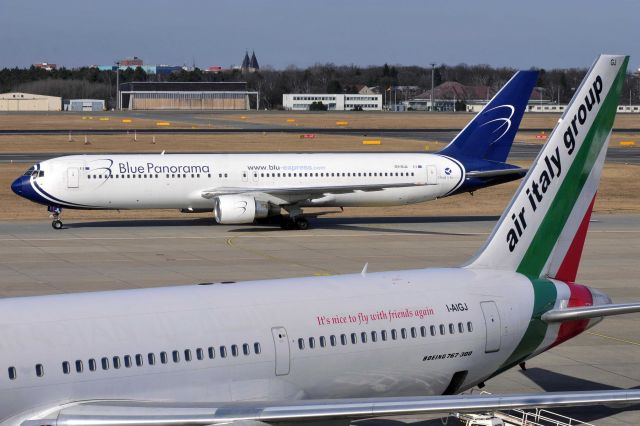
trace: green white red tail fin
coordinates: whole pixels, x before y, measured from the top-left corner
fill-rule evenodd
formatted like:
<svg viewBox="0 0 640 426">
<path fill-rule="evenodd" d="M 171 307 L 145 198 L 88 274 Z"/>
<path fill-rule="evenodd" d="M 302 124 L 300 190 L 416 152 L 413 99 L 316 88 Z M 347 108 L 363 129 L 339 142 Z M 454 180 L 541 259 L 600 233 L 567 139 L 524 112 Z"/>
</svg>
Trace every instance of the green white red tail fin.
<svg viewBox="0 0 640 426">
<path fill-rule="evenodd" d="M 604 162 L 608 143 L 627 67 L 628 57 L 620 55 L 601 55 L 591 67 L 568 107 L 556 126 L 484 246 L 466 267 L 498 269 L 517 271 L 533 278 L 548 277 L 571 281 L 575 278 L 588 223 Z"/>
</svg>

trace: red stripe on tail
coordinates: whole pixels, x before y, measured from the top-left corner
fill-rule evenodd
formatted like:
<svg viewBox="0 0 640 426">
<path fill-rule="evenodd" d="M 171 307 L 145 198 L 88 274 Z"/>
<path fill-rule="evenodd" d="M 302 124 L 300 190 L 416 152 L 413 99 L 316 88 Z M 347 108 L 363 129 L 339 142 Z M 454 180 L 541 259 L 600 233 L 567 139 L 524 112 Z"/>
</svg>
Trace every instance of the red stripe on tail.
<svg viewBox="0 0 640 426">
<path fill-rule="evenodd" d="M 594 193 L 594 197 L 591 202 L 582 221 L 557 273 L 553 278 L 567 282 L 575 282 L 580 261 L 593 208 L 596 196 Z"/>
</svg>

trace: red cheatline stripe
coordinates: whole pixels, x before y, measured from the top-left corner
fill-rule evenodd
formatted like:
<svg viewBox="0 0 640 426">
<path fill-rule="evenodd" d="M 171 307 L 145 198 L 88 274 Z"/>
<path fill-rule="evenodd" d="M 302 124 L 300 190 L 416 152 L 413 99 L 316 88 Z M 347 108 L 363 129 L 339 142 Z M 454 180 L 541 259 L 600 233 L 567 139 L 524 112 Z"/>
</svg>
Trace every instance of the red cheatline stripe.
<svg viewBox="0 0 640 426">
<path fill-rule="evenodd" d="M 588 318 L 583 320 L 575 320 L 563 322 L 559 329 L 557 337 L 553 344 L 548 349 L 574 337 L 586 330 L 590 321 Z M 578 307 L 593 306 L 593 296 L 588 288 L 584 286 L 576 284 L 568 283 L 571 295 L 568 303 L 568 307 Z"/>
<path fill-rule="evenodd" d="M 559 280 L 567 282 L 574 282 L 576 278 L 579 265 L 586 237 L 592 211 L 597 193 L 595 193 L 593 198 L 567 252 L 557 272 L 553 278 Z"/>
</svg>

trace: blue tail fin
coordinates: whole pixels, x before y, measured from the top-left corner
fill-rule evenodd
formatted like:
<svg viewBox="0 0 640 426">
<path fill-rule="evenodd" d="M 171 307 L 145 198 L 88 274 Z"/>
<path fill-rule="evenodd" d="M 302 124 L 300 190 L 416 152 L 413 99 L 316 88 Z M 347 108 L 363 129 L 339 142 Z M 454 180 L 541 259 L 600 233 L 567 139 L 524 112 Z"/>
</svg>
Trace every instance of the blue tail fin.
<svg viewBox="0 0 640 426">
<path fill-rule="evenodd" d="M 446 155 L 457 158 L 477 159 L 500 162 L 505 162 L 509 153 L 532 91 L 537 80 L 538 71 L 518 71 L 478 114 L 474 118 L 440 153 Z"/>
</svg>

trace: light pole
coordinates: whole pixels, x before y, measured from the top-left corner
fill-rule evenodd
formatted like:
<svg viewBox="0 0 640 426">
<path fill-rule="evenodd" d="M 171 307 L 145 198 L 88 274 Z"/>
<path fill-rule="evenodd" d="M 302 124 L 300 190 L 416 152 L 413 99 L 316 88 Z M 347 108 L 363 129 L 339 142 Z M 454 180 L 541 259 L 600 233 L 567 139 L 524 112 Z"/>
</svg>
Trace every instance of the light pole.
<svg viewBox="0 0 640 426">
<path fill-rule="evenodd" d="M 435 67 L 436 63 L 432 63 L 430 64 L 432 67 L 431 84 L 430 103 L 430 110 L 433 111 L 434 109 L 434 77 Z"/>
<path fill-rule="evenodd" d="M 116 110 L 120 111 L 120 97 L 119 92 L 120 94 L 119 85 L 119 72 L 120 62 L 118 61 L 114 64 L 116 64 L 116 88 L 117 92 L 116 105 Z"/>
</svg>

